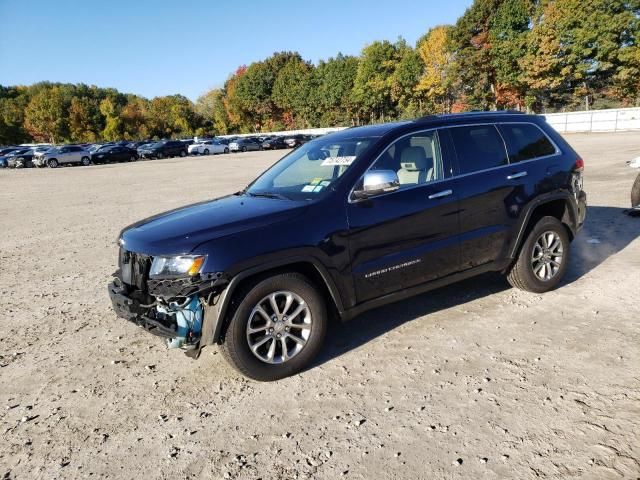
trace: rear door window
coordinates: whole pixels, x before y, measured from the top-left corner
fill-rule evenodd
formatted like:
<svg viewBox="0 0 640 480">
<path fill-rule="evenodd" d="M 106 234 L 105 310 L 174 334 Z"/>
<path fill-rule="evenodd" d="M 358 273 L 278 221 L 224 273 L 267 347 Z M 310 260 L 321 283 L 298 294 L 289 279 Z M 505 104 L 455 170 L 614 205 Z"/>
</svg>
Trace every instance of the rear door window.
<svg viewBox="0 0 640 480">
<path fill-rule="evenodd" d="M 513 124 L 500 124 L 499 127 L 506 141 L 509 155 L 509 159 L 511 163 L 519 162 L 555 154 L 556 148 L 540 128 L 533 124 L 521 123 L 515 123 Z"/>
<path fill-rule="evenodd" d="M 452 127 L 449 129 L 454 145 L 458 161 L 459 169 L 459 174 L 465 174 L 497 167 L 508 164 L 508 158 L 503 139 L 494 125 L 474 125 L 472 126 Z"/>
</svg>

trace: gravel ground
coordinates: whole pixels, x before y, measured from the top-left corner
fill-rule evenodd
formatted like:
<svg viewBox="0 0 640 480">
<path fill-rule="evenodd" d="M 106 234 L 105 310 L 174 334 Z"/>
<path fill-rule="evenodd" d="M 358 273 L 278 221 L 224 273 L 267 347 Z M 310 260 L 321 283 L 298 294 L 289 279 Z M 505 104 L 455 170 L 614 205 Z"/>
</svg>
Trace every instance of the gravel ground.
<svg viewBox="0 0 640 480">
<path fill-rule="evenodd" d="M 635 173 L 623 162 L 640 154 L 640 133 L 573 135 L 567 138 L 584 157 L 590 208 L 586 226 L 574 243 L 570 271 L 560 289 L 542 296 L 513 290 L 499 275 L 486 275 L 368 313 L 348 323 L 332 325 L 325 350 L 314 368 L 278 383 L 260 384 L 241 378 L 223 360 L 216 347 L 208 347 L 197 362 L 176 351 L 167 351 L 158 339 L 117 318 L 111 309 L 105 286 L 116 267 L 116 238 L 121 227 L 154 213 L 236 191 L 282 154 L 265 152 L 99 166 L 0 172 L 0 295 L 0 476 L 5 479 L 102 478 L 413 478 L 638 478 L 640 474 L 640 219 L 624 215 Z"/>
</svg>

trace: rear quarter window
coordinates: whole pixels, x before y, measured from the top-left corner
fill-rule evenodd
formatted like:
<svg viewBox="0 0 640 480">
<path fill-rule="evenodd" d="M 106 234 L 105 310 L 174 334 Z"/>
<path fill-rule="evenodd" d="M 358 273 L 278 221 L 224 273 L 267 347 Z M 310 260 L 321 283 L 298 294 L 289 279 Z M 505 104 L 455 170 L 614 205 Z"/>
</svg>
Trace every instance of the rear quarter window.
<svg viewBox="0 0 640 480">
<path fill-rule="evenodd" d="M 500 124 L 499 127 L 506 141 L 509 155 L 510 162 L 514 163 L 555 154 L 556 148 L 540 128 L 535 125 L 522 123 L 524 124 Z"/>
</svg>

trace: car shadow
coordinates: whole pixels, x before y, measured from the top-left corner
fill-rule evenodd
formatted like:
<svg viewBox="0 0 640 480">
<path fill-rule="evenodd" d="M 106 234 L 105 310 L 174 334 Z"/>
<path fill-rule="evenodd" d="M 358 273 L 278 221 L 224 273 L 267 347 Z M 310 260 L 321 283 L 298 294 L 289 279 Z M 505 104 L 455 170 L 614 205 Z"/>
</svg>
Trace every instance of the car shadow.
<svg viewBox="0 0 640 480">
<path fill-rule="evenodd" d="M 386 333 L 405 323 L 436 312 L 464 304 L 512 288 L 500 273 L 487 273 L 482 275 L 395 303 L 366 312 L 347 322 L 331 321 L 324 349 L 311 367 L 319 366 Z M 572 254 L 568 270 L 560 287 L 570 284 L 582 277 L 602 263 L 611 256 L 621 251 L 640 235 L 640 219 L 630 217 L 622 212 L 626 209 L 615 207 L 593 206 L 588 208 L 587 219 L 583 228 L 572 244 Z"/>
<path fill-rule="evenodd" d="M 584 225 L 572 244 L 570 264 L 562 285 L 571 284 L 585 275 L 611 257 L 624 249 L 634 240 L 640 236 L 640 218 L 635 218 L 625 214 L 625 208 L 602 206 L 589 206 L 587 212 L 587 217 Z"/>
</svg>

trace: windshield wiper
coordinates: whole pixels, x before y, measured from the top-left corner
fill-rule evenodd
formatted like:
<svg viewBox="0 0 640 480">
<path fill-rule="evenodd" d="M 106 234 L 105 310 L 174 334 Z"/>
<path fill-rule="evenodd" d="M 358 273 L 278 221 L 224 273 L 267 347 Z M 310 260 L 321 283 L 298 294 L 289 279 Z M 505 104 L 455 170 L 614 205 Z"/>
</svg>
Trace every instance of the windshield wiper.
<svg viewBox="0 0 640 480">
<path fill-rule="evenodd" d="M 253 197 L 260 197 L 277 199 L 281 199 L 290 200 L 290 198 L 282 194 L 270 192 L 244 192 L 247 194 Z"/>
</svg>

